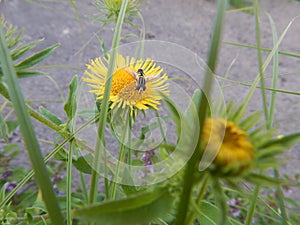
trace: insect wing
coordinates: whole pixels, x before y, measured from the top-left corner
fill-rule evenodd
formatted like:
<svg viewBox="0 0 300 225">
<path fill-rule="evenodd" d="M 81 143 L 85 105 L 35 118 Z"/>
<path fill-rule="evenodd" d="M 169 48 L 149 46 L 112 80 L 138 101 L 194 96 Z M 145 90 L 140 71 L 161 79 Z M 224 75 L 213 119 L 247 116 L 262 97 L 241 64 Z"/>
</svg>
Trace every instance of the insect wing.
<svg viewBox="0 0 300 225">
<path fill-rule="evenodd" d="M 144 91 L 145 91 L 146 87 L 146 81 L 144 77 L 145 76 L 139 76 L 138 80 L 137 81 L 137 88 L 136 88 L 139 92 Z"/>
</svg>

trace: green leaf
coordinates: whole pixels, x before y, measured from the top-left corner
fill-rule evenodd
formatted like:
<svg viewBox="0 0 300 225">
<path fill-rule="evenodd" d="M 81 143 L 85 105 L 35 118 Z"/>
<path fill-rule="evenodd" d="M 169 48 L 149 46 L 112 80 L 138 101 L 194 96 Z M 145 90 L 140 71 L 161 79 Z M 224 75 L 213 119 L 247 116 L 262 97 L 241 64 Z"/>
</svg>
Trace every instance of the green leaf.
<svg viewBox="0 0 300 225">
<path fill-rule="evenodd" d="M 245 178 L 246 180 L 255 184 L 266 185 L 264 186 L 275 185 L 279 185 L 287 183 L 282 180 L 266 176 L 258 174 L 255 174 L 253 173 L 251 174 Z"/>
<path fill-rule="evenodd" d="M 300 141 L 300 133 L 292 133 L 294 134 L 286 135 L 286 136 L 271 140 L 267 142 L 266 142 L 258 148 L 261 149 L 273 147 L 278 147 L 286 149 L 290 148 L 294 145 L 299 143 Z"/>
<path fill-rule="evenodd" d="M 22 71 L 17 71 L 17 77 L 20 78 L 25 78 L 35 76 L 45 75 L 45 73 L 37 71 L 26 71 L 20 70 Z"/>
<path fill-rule="evenodd" d="M 60 149 L 54 156 L 55 159 L 63 161 L 67 161 L 68 155 L 67 150 L 64 148 L 60 148 Z M 55 146 L 55 149 L 58 145 L 57 143 Z"/>
<path fill-rule="evenodd" d="M 9 120 L 11 121 L 6 121 L 7 132 L 9 136 L 10 135 L 11 135 L 14 130 L 15 132 L 15 130 L 19 125 L 19 124 L 17 120 Z"/>
<path fill-rule="evenodd" d="M 247 1 L 243 0 L 229 0 L 229 3 L 236 8 L 242 8 L 251 6 L 251 3 Z"/>
<path fill-rule="evenodd" d="M 39 39 L 41 40 L 36 40 L 29 43 L 25 45 L 23 45 L 11 51 L 11 57 L 13 60 L 17 60 L 18 59 L 25 54 L 30 50 L 34 48 L 39 43 L 43 41 L 43 39 Z"/>
<path fill-rule="evenodd" d="M 154 219 L 164 215 L 170 211 L 172 206 L 173 198 L 169 193 L 167 188 L 158 188 L 150 192 L 146 192 L 131 196 L 125 199 L 110 201 L 99 204 L 92 205 L 78 209 L 74 211 L 74 216 L 82 219 L 88 222 L 96 222 L 100 224 L 121 225 L 119 224 L 125 225 L 144 224 L 148 223 Z"/>
<path fill-rule="evenodd" d="M 73 160 L 73 165 L 80 171 L 86 174 L 91 174 L 92 172 L 92 166 L 91 168 L 90 163 L 87 162 L 86 159 L 87 156 L 82 156 L 77 159 L 78 160 Z"/>
<path fill-rule="evenodd" d="M 64 109 L 69 120 L 71 120 L 74 116 L 77 108 L 76 99 L 76 93 L 78 85 L 78 79 L 77 75 L 75 76 L 74 76 L 69 85 L 69 93 L 67 101 L 65 102 Z"/>
<path fill-rule="evenodd" d="M 54 114 L 47 109 L 42 106 L 40 106 L 39 109 L 40 113 L 45 117 L 57 125 L 61 125 L 62 123 L 62 121 Z"/>
<path fill-rule="evenodd" d="M 27 69 L 35 65 L 43 60 L 51 54 L 56 48 L 60 46 L 61 45 L 57 43 L 36 53 L 29 57 L 25 59 L 16 65 L 15 68 L 17 72 L 22 70 Z"/>
<path fill-rule="evenodd" d="M 206 201 L 202 201 L 200 207 L 197 217 L 198 221 L 202 224 L 200 225 L 217 225 L 221 218 L 221 212 L 219 208 L 211 203 Z"/>
<path fill-rule="evenodd" d="M 239 123 L 239 126 L 243 128 L 243 130 L 248 131 L 255 125 L 260 121 L 261 117 L 261 112 L 259 111 L 257 111 L 248 116 Z"/>
<path fill-rule="evenodd" d="M 4 82 L 0 79 L 0 94 L 7 99 L 10 100 L 7 87 Z"/>
<path fill-rule="evenodd" d="M 0 113 L 0 137 L 2 137 L 7 144 L 8 141 L 8 136 L 6 126 L 6 124 L 1 112 Z"/>
</svg>

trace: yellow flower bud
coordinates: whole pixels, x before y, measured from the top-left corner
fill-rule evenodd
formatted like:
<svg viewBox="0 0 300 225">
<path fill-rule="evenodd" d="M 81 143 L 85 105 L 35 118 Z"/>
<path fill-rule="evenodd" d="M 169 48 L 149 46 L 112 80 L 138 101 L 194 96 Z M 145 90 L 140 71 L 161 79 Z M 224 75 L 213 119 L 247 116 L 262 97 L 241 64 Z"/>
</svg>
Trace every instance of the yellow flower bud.
<svg viewBox="0 0 300 225">
<path fill-rule="evenodd" d="M 251 143 L 247 133 L 238 127 L 235 123 L 219 118 L 210 118 L 205 120 L 202 138 L 205 147 L 205 151 L 210 151 L 216 155 L 212 163 L 211 170 L 212 168 L 212 173 L 221 175 L 226 176 L 236 176 L 241 174 L 250 168 L 252 164 L 254 157 L 254 149 L 252 143 Z"/>
</svg>

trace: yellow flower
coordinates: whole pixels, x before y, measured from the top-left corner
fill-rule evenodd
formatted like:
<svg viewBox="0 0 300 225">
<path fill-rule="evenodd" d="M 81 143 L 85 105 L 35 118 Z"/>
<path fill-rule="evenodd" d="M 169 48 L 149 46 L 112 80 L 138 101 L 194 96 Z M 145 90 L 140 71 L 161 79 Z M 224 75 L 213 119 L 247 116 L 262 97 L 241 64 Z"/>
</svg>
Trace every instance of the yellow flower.
<svg viewBox="0 0 300 225">
<path fill-rule="evenodd" d="M 224 175 L 233 176 L 239 175 L 249 169 L 252 165 L 254 158 L 254 148 L 249 138 L 247 133 L 238 127 L 237 127 L 235 123 L 219 118 L 209 118 L 205 120 L 203 132 L 202 136 L 205 147 L 205 151 L 210 151 L 217 154 L 213 162 L 213 173 Z"/>
<path fill-rule="evenodd" d="M 146 110 L 150 107 L 158 111 L 158 106 L 162 97 L 160 93 L 167 95 L 169 93 L 167 80 L 169 79 L 166 74 L 161 75 L 163 69 L 156 65 L 154 61 L 150 59 L 142 60 L 136 60 L 135 58 L 127 56 L 125 59 L 121 54 L 117 54 L 115 66 L 112 78 L 112 84 L 109 99 L 111 103 L 111 108 L 122 108 L 129 107 L 132 114 L 135 109 L 142 110 Z M 103 98 L 106 78 L 108 70 L 107 66 L 109 59 L 102 61 L 101 57 L 90 61 L 90 64 L 87 64 L 87 70 L 85 71 L 86 77 L 82 79 L 92 88 L 91 92 L 96 94 L 98 100 L 102 100 Z M 145 90 L 139 90 L 137 87 L 137 77 L 134 76 L 140 68 L 144 73 L 144 77 L 146 81 Z"/>
</svg>

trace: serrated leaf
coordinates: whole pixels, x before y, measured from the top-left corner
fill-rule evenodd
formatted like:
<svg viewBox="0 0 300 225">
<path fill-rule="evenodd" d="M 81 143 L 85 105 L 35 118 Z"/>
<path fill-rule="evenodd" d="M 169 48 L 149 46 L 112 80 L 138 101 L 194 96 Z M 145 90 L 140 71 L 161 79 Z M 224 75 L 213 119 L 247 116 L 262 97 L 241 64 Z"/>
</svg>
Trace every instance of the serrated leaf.
<svg viewBox="0 0 300 225">
<path fill-rule="evenodd" d="M 74 116 L 76 112 L 77 107 L 76 98 L 76 93 L 78 85 L 78 79 L 77 75 L 75 76 L 74 76 L 69 85 L 69 93 L 67 101 L 65 102 L 64 109 L 69 120 L 71 120 Z"/>
<path fill-rule="evenodd" d="M 87 222 L 97 222 L 97 224 L 124 225 L 144 224 L 148 223 L 154 219 L 159 217 L 169 212 L 171 209 L 173 198 L 169 193 L 167 188 L 158 188 L 150 192 L 146 192 L 131 196 L 125 199 L 110 201 L 81 208 L 73 211 L 74 216 L 79 218 Z"/>
<path fill-rule="evenodd" d="M 15 68 L 17 72 L 22 70 L 27 69 L 35 65 L 43 60 L 51 54 L 56 48 L 60 46 L 60 44 L 55 44 L 38 52 L 25 59 L 16 65 Z"/>
<path fill-rule="evenodd" d="M 59 118 L 54 114 L 47 109 L 42 106 L 40 106 L 39 109 L 40 113 L 45 117 L 51 121 L 55 124 L 59 126 L 60 124 L 61 126 L 62 122 L 60 118 Z"/>
</svg>

